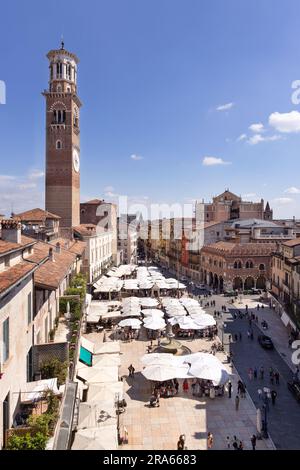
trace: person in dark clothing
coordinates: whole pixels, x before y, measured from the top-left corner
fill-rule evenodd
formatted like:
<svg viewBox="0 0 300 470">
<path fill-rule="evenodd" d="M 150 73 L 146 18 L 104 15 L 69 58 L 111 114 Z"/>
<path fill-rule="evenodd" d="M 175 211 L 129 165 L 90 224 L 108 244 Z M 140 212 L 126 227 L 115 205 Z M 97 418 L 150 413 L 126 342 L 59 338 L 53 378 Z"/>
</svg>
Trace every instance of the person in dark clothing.
<svg viewBox="0 0 300 470">
<path fill-rule="evenodd" d="M 253 434 L 251 438 L 252 450 L 256 450 L 256 441 L 257 439 L 255 435 Z"/>
<path fill-rule="evenodd" d="M 184 450 L 185 448 L 185 435 L 180 435 L 179 439 L 177 443 L 177 450 Z"/>
<path fill-rule="evenodd" d="M 243 333 L 239 332 L 239 340 L 242 341 L 242 334 Z"/>
<path fill-rule="evenodd" d="M 232 384 L 230 380 L 228 383 L 228 397 L 231 398 L 232 394 Z"/>
<path fill-rule="evenodd" d="M 271 391 L 271 398 L 273 407 L 275 404 L 276 399 L 277 395 L 277 392 L 274 390 Z"/>
</svg>

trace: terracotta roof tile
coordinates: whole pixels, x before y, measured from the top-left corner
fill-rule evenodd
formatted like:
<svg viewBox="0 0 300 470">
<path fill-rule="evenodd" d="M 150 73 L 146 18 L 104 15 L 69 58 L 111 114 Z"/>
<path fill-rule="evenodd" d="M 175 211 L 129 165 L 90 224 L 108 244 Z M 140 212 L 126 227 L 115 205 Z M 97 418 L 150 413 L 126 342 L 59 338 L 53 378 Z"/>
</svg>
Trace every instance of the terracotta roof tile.
<svg viewBox="0 0 300 470">
<path fill-rule="evenodd" d="M 63 238 L 58 238 L 56 239 L 51 241 L 50 244 L 54 246 L 56 246 L 58 242 L 60 244 L 61 250 L 66 250 L 76 254 L 77 255 L 82 255 L 84 252 L 86 247 L 86 243 L 80 240 L 71 240 Z"/>
<path fill-rule="evenodd" d="M 96 225 L 92 224 L 80 224 L 79 226 L 73 227 L 73 230 L 83 236 L 87 236 L 96 235 Z"/>
<path fill-rule="evenodd" d="M 36 284 L 39 285 L 45 286 L 51 289 L 57 288 L 62 280 L 68 273 L 72 265 L 76 258 L 76 255 L 66 250 L 62 250 L 58 254 L 53 247 L 54 261 L 48 260 L 35 271 L 34 278 Z M 42 242 L 38 242 L 35 247 L 36 255 L 41 257 L 49 255 L 49 248 L 51 248 L 50 244 Z"/>
<path fill-rule="evenodd" d="M 26 221 L 45 222 L 46 219 L 52 219 L 59 220 L 60 218 L 59 216 L 39 208 L 37 208 L 17 214 L 14 215 L 14 218 L 26 222 Z"/>
<path fill-rule="evenodd" d="M 24 261 L 19 263 L 12 267 L 0 273 L 0 294 L 4 291 L 15 284 L 25 276 L 32 272 L 36 267 L 34 264 Z"/>
<path fill-rule="evenodd" d="M 292 247 L 300 245 L 300 237 L 295 239 L 294 239 L 281 243 L 285 246 Z"/>
<path fill-rule="evenodd" d="M 9 252 L 24 248 L 24 247 L 32 245 L 36 243 L 36 240 L 29 237 L 23 236 L 21 236 L 21 242 L 20 244 L 0 239 L 0 255 L 2 255 Z"/>
<path fill-rule="evenodd" d="M 213 244 L 203 247 L 202 250 L 203 251 L 218 253 L 223 254 L 221 253 L 226 253 L 232 255 L 250 255 L 248 254 L 257 255 L 268 255 L 275 251 L 276 247 L 276 243 L 244 243 L 246 244 L 239 243 L 235 243 L 223 241 L 220 241 Z"/>
</svg>

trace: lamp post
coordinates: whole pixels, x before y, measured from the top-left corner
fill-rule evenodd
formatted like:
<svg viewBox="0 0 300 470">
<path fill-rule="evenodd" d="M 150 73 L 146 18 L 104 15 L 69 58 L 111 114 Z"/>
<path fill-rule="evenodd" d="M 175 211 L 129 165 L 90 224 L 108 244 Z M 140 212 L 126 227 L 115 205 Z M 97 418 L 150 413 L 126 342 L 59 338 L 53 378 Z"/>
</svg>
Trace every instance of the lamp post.
<svg viewBox="0 0 300 470">
<path fill-rule="evenodd" d="M 262 413 L 263 417 L 262 424 L 262 430 L 263 438 L 267 439 L 269 437 L 268 432 L 267 412 L 268 406 L 268 399 L 267 394 L 265 394 L 263 406 L 262 404 Z"/>
<path fill-rule="evenodd" d="M 117 433 L 118 441 L 119 445 L 121 443 L 120 428 L 120 395 L 121 394 L 117 393 L 115 395 L 115 404 L 117 419 Z"/>
</svg>

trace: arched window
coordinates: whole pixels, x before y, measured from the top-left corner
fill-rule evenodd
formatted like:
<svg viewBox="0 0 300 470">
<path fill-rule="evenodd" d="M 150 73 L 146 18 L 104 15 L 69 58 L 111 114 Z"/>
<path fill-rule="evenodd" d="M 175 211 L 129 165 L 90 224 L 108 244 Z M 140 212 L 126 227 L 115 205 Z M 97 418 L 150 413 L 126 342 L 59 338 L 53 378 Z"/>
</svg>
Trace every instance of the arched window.
<svg viewBox="0 0 300 470">
<path fill-rule="evenodd" d="M 70 93 L 71 91 L 71 89 L 68 85 L 67 90 L 67 92 Z"/>
<path fill-rule="evenodd" d="M 62 78 L 62 63 L 59 63 L 59 61 L 56 65 L 56 78 Z"/>
<path fill-rule="evenodd" d="M 253 262 L 250 260 L 248 260 L 245 265 L 246 269 L 252 269 L 253 267 Z"/>
<path fill-rule="evenodd" d="M 62 148 L 62 144 L 60 140 L 57 140 L 56 143 L 56 149 L 58 149 L 58 150 Z"/>
<path fill-rule="evenodd" d="M 66 66 L 66 72 L 67 80 L 71 80 L 71 65 L 69 62 Z"/>
<path fill-rule="evenodd" d="M 65 110 L 57 109 L 59 110 L 54 109 L 53 112 L 53 123 L 58 124 L 66 123 L 65 122 L 66 118 L 66 114 Z"/>
<path fill-rule="evenodd" d="M 264 271 L 265 270 L 265 266 L 263 263 L 259 265 L 259 269 L 260 271 Z"/>
<path fill-rule="evenodd" d="M 242 264 L 240 260 L 238 260 L 234 262 L 234 269 L 240 269 L 242 268 Z"/>
</svg>

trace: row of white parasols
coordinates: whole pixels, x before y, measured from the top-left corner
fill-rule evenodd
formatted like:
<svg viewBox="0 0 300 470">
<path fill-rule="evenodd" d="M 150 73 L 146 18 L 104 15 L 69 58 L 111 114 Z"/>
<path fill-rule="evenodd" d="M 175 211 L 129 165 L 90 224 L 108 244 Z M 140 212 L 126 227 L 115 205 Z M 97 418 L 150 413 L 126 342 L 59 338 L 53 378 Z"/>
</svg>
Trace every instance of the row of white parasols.
<svg viewBox="0 0 300 470">
<path fill-rule="evenodd" d="M 222 362 L 215 356 L 208 353 L 197 352 L 196 353 L 184 356 L 176 356 L 166 353 L 157 353 L 147 354 L 142 357 L 141 361 L 145 367 L 142 371 L 142 373 L 148 380 L 161 382 L 174 379 L 198 378 L 212 381 L 214 386 L 223 385 L 229 380 L 230 376 Z"/>
</svg>

